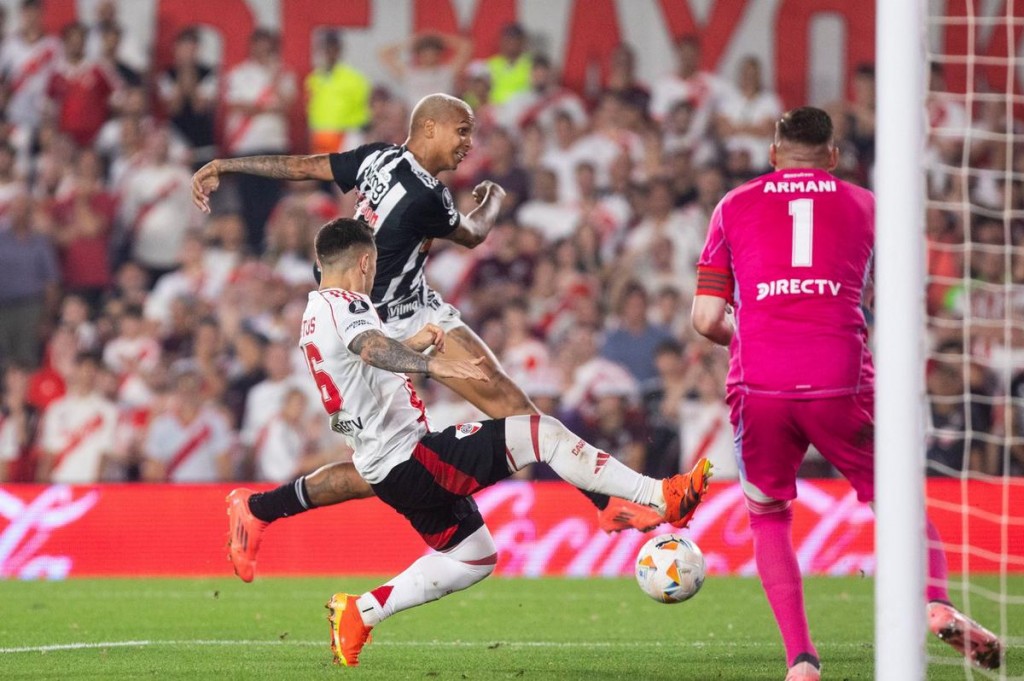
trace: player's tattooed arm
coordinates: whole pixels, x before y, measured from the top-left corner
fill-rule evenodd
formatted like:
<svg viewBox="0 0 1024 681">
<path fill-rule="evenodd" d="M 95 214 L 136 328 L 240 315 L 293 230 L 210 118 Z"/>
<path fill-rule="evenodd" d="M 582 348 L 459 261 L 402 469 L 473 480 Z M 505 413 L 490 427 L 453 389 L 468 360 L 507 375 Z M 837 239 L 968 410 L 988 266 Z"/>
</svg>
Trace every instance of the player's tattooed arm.
<svg viewBox="0 0 1024 681">
<path fill-rule="evenodd" d="M 427 373 L 429 369 L 429 358 L 376 330 L 368 330 L 356 336 L 349 345 L 349 349 L 360 356 L 363 361 L 372 366 L 389 371 L 407 373 Z"/>
<path fill-rule="evenodd" d="M 364 362 L 378 368 L 394 372 L 411 373 L 423 373 L 439 378 L 466 379 L 487 382 L 491 380 L 483 367 L 486 357 L 479 357 L 472 359 L 448 359 L 425 356 L 390 338 L 376 330 L 368 330 L 355 337 L 349 345 L 349 349 L 359 355 Z"/>
<path fill-rule="evenodd" d="M 311 180 L 331 181 L 333 177 L 328 154 L 319 154 L 315 155 L 268 155 L 223 159 L 218 159 L 212 162 L 220 173 L 240 173 L 289 180 Z"/>
<path fill-rule="evenodd" d="M 273 155 L 255 156 L 227 159 L 216 159 L 204 165 L 192 176 L 192 199 L 197 208 L 206 213 L 210 213 L 210 195 L 219 188 L 221 174 L 238 173 L 290 180 L 312 180 L 331 181 L 333 177 L 328 153 L 318 155 Z"/>
<path fill-rule="evenodd" d="M 446 238 L 456 243 L 472 248 L 476 247 L 484 241 L 497 220 L 502 201 L 507 193 L 499 184 L 489 181 L 484 181 L 474 189 L 473 196 L 479 205 L 467 215 L 462 217 L 459 226 Z"/>
</svg>

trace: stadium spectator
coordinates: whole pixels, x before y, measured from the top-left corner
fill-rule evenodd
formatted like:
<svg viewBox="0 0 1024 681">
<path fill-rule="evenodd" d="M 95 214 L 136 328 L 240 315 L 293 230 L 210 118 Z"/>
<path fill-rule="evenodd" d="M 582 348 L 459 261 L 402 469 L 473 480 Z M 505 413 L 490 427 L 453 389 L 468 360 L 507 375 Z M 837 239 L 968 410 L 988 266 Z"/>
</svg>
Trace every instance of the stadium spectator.
<svg viewBox="0 0 1024 681">
<path fill-rule="evenodd" d="M 291 362 L 292 347 L 279 342 L 268 344 L 264 356 L 264 366 L 265 378 L 251 387 L 246 397 L 240 435 L 241 443 L 250 448 L 254 447 L 261 430 L 281 409 L 287 392 L 292 388 L 303 389 L 304 385 L 300 380 L 306 376 L 295 376 Z"/>
<path fill-rule="evenodd" d="M 728 369 L 728 356 L 704 339 L 696 339 L 689 346 L 685 370 L 682 380 L 685 386 L 684 398 L 676 415 L 681 425 L 681 457 L 676 469 L 684 469 L 689 462 L 694 462 L 703 457 L 708 458 L 713 463 L 716 478 L 731 480 L 739 476 L 734 447 L 734 436 L 730 422 L 729 408 L 725 400 L 725 388 Z"/>
<path fill-rule="evenodd" d="M 649 110 L 651 95 L 650 89 L 636 78 L 636 58 L 635 51 L 632 46 L 626 43 L 619 43 L 609 55 L 609 65 L 605 82 L 605 91 L 613 93 L 645 112 Z"/>
<path fill-rule="evenodd" d="M 97 375 L 101 363 L 95 355 L 82 353 L 76 358 L 67 393 L 47 406 L 42 416 L 40 446 L 41 456 L 36 474 L 40 481 L 54 483 L 93 483 L 99 481 L 106 458 L 112 455 L 115 443 L 114 436 L 118 418 L 117 407 L 97 390 Z"/>
<path fill-rule="evenodd" d="M 16 152 L 13 146 L 6 141 L 0 141 L 0 221 L 3 221 L 12 202 L 16 196 L 27 194 L 27 188 L 23 180 L 16 175 Z"/>
<path fill-rule="evenodd" d="M 267 339 L 250 328 L 243 328 L 234 336 L 232 345 L 233 353 L 226 376 L 228 380 L 223 399 L 224 404 L 230 414 L 233 428 L 236 432 L 241 428 L 245 412 L 245 407 L 249 393 L 253 387 L 266 379 L 268 374 L 264 370 Z"/>
<path fill-rule="evenodd" d="M 490 78 L 490 88 L 489 101 L 500 106 L 517 94 L 529 90 L 532 61 L 532 57 L 526 50 L 526 41 L 527 37 L 525 29 L 520 24 L 508 24 L 502 30 L 499 41 L 498 52 L 485 61 Z"/>
<path fill-rule="evenodd" d="M 71 332 L 75 340 L 75 349 L 79 352 L 98 352 L 101 340 L 97 326 L 91 320 L 92 309 L 86 299 L 79 295 L 69 292 L 62 297 L 60 313 L 57 323 Z"/>
<path fill-rule="evenodd" d="M 217 404 L 209 401 L 200 377 L 195 373 L 186 372 L 176 377 L 167 410 L 150 421 L 144 443 L 142 477 L 146 482 L 212 482 L 229 480 L 233 477 L 232 458 L 233 437 L 229 423 Z"/>
<path fill-rule="evenodd" d="M 86 26 L 76 22 L 65 26 L 62 32 L 63 56 L 56 65 L 47 88 L 47 94 L 57 105 L 57 121 L 59 130 L 72 138 L 77 145 L 85 147 L 92 144 L 111 112 L 110 101 L 122 82 L 104 63 L 85 58 Z"/>
<path fill-rule="evenodd" d="M 378 53 L 380 60 L 400 84 L 407 104 L 411 108 L 424 97 L 434 93 L 456 94 L 456 79 L 466 67 L 472 55 L 473 45 L 472 41 L 460 35 L 437 33 L 427 33 L 411 36 L 405 40 L 381 48 Z"/>
<path fill-rule="evenodd" d="M 229 156 L 245 156 L 282 153 L 290 150 L 288 116 L 297 95 L 296 77 L 280 61 L 278 34 L 259 27 L 250 35 L 248 59 L 226 72 L 222 104 L 226 115 L 223 149 Z M 278 180 L 254 175 L 243 175 L 236 178 L 241 211 L 247 227 L 248 242 L 253 251 L 259 251 L 263 249 L 265 223 L 283 191 Z"/>
<path fill-rule="evenodd" d="M 314 431 L 308 427 L 308 398 L 304 391 L 296 387 L 286 390 L 280 409 L 260 430 L 253 447 L 253 456 L 255 464 L 255 480 L 283 483 L 313 471 L 325 462 L 315 450 L 315 440 L 311 435 Z M 316 423 L 323 423 L 318 415 Z"/>
<path fill-rule="evenodd" d="M 42 0 L 21 0 L 19 16 L 19 27 L 15 32 L 6 36 L 0 56 L 0 75 L 2 79 L 5 120 L 15 126 L 17 136 L 25 148 L 29 147 L 32 136 L 45 117 L 48 103 L 47 91 L 53 71 L 56 67 L 61 54 L 61 44 L 56 38 L 45 33 L 42 21 Z"/>
<path fill-rule="evenodd" d="M 671 335 L 663 328 L 655 326 L 649 322 L 649 301 L 648 294 L 640 283 L 633 281 L 626 285 L 619 298 L 615 322 L 605 335 L 600 353 L 602 357 L 612 361 L 628 369 L 636 382 L 643 383 L 656 377 L 658 373 L 655 364 L 655 356 L 657 348 L 670 339 Z"/>
<path fill-rule="evenodd" d="M 0 363 L 12 361 L 34 368 L 38 364 L 39 339 L 48 310 L 55 308 L 58 294 L 59 269 L 55 252 L 49 239 L 37 229 L 37 218 L 33 215 L 34 201 L 28 196 L 18 196 L 12 201 L 6 216 L 6 228 L 0 230 Z"/>
<path fill-rule="evenodd" d="M 0 483 L 21 481 L 18 474 L 34 437 L 38 422 L 39 411 L 28 402 L 28 373 L 25 368 L 10 362 L 3 371 L 2 396 L 0 400 Z"/>
<path fill-rule="evenodd" d="M 140 307 L 130 305 L 125 307 L 117 321 L 117 336 L 107 342 L 103 351 L 103 363 L 116 377 L 118 386 L 117 399 L 119 403 L 135 406 L 143 405 L 151 401 L 152 395 L 148 385 L 148 376 L 157 369 L 161 360 L 162 349 L 160 344 L 149 329 Z"/>
<path fill-rule="evenodd" d="M 722 81 L 714 74 L 700 69 L 701 49 L 699 38 L 693 35 L 684 35 L 675 42 L 676 70 L 653 82 L 650 112 L 656 120 L 663 121 L 677 103 L 685 101 L 692 109 L 692 119 L 687 130 L 688 146 L 693 147 L 697 141 L 707 135 L 713 122 L 713 116 L 723 89 Z"/>
<path fill-rule="evenodd" d="M 530 87 L 511 96 L 497 107 L 498 123 L 510 130 L 520 130 L 535 123 L 543 129 L 550 130 L 553 126 L 556 113 L 563 113 L 571 117 L 578 128 L 585 126 L 589 120 L 583 101 L 576 93 L 560 84 L 557 72 L 547 57 L 543 55 L 535 55 L 532 60 L 530 75 Z"/>
<path fill-rule="evenodd" d="M 156 79 L 156 91 L 162 107 L 173 127 L 192 149 L 192 161 L 198 167 L 215 157 L 215 111 L 219 84 L 216 71 L 199 60 L 199 30 L 195 27 L 187 27 L 178 33 L 174 43 L 172 64 L 162 71 Z"/>
<path fill-rule="evenodd" d="M 116 110 L 120 105 L 120 87 L 138 87 L 144 84 L 142 76 L 138 70 L 121 58 L 121 51 L 123 40 L 123 30 L 116 20 L 105 20 L 98 23 L 90 33 L 87 43 L 87 54 L 112 72 L 119 80 L 119 87 L 112 96 L 111 106 Z M 95 32 L 99 34 L 99 47 L 95 53 L 88 48 Z"/>
<path fill-rule="evenodd" d="M 775 122 L 783 111 L 782 103 L 775 93 L 765 89 L 761 62 L 757 57 L 748 55 L 741 60 L 738 68 L 737 81 L 734 86 L 723 88 L 721 99 L 716 108 L 715 128 L 728 154 L 744 154 L 749 159 L 748 166 L 753 173 L 759 173 L 769 168 L 768 148 L 771 143 Z"/>
<path fill-rule="evenodd" d="M 874 64 L 857 64 L 852 77 L 852 98 L 834 105 L 829 110 L 836 122 L 837 132 L 845 146 L 852 150 L 856 160 L 856 176 L 860 183 L 869 183 L 872 176 L 875 154 L 875 113 L 876 101 Z"/>
<path fill-rule="evenodd" d="M 51 211 L 54 222 L 52 240 L 58 249 L 61 271 L 61 280 L 64 291 L 84 296 L 91 307 L 97 307 L 105 291 L 110 287 L 113 275 L 110 258 L 117 200 L 104 186 L 102 161 L 92 149 L 82 149 L 78 154 L 73 168 L 59 187 Z"/>
<path fill-rule="evenodd" d="M 164 129 L 152 133 L 146 142 L 145 153 L 139 165 L 126 177 L 121 199 L 121 216 L 128 228 L 131 257 L 146 269 L 151 281 L 155 281 L 181 264 L 180 255 L 187 230 L 197 222 L 194 214 L 188 209 L 190 174 L 185 166 L 173 160 L 170 155 L 170 134 Z"/>
<path fill-rule="evenodd" d="M 307 121 L 309 129 L 311 154 L 330 153 L 347 148 L 345 135 L 366 125 L 370 120 L 369 100 L 372 87 L 367 77 L 351 66 L 342 61 L 343 52 L 342 39 L 336 31 L 324 31 L 321 35 L 317 66 L 306 77 L 304 82 L 307 99 Z"/>
<path fill-rule="evenodd" d="M 783 639 L 790 681 L 819 681 L 820 662 L 807 625 L 800 569 L 792 542 L 793 502 L 797 495 L 796 472 L 811 443 L 849 479 L 862 503 L 874 501 L 874 379 L 861 300 L 874 246 L 874 197 L 866 190 L 832 179 L 838 159 L 831 118 L 821 109 L 806 107 L 787 112 L 778 122 L 770 155 L 774 171 L 726 195 L 713 213 L 698 271 L 698 291 L 691 313 L 696 330 L 713 342 L 729 347 L 731 357 L 727 391 L 759 576 Z M 952 607 L 947 588 L 946 558 L 936 528 L 927 520 L 928 551 L 927 614 L 931 631 L 978 665 L 991 668 L 999 666 L 1002 646 L 996 636 Z M 803 254 L 793 240 L 793 195 L 818 204 L 816 218 L 827 218 L 833 229 L 818 236 Z M 805 275 L 836 283 L 832 293 L 802 286 L 799 295 L 759 292 L 764 283 L 792 273 L 794 261 L 812 266 Z M 767 185 L 795 172 L 805 173 L 809 181 L 835 182 L 828 195 L 803 191 L 763 192 Z"/>
</svg>

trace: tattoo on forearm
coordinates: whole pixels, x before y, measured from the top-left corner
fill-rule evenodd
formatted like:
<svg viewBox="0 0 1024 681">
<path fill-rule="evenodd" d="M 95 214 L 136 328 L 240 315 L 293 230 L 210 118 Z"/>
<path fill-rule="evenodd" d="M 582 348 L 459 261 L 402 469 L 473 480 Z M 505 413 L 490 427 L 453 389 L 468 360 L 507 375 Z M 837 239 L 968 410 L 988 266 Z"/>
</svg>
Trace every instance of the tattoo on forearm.
<svg viewBox="0 0 1024 681">
<path fill-rule="evenodd" d="M 328 162 L 326 155 L 306 156 L 272 155 L 263 155 L 220 160 L 218 163 L 220 172 L 229 172 L 249 174 L 280 179 L 293 180 L 315 179 L 323 176 L 321 165 Z"/>
<path fill-rule="evenodd" d="M 378 331 L 367 331 L 356 337 L 349 346 L 350 351 L 360 355 L 363 360 L 372 366 L 394 372 L 415 373 L 427 373 L 428 369 L 429 358 L 412 350 L 401 343 L 385 336 Z"/>
</svg>

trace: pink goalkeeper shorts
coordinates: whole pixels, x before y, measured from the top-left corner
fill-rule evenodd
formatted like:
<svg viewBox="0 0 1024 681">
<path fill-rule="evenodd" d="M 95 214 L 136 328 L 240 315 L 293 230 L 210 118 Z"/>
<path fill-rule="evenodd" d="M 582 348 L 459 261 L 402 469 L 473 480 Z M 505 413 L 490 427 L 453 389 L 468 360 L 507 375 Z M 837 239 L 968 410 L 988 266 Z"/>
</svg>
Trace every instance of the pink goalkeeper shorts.
<svg viewBox="0 0 1024 681">
<path fill-rule="evenodd" d="M 873 419 L 874 395 L 871 390 L 859 394 L 824 398 L 790 399 L 736 393 L 729 396 L 737 459 L 742 478 L 769 497 L 780 500 L 791 500 L 797 497 L 796 474 L 810 444 L 814 445 L 831 464 L 851 483 L 861 502 L 874 501 L 874 426 Z"/>
</svg>

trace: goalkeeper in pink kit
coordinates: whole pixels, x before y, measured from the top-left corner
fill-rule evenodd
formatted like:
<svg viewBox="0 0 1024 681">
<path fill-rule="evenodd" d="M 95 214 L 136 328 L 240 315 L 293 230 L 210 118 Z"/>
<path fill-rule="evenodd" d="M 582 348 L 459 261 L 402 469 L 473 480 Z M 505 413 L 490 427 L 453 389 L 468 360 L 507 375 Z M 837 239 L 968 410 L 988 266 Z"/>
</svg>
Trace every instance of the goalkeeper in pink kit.
<svg viewBox="0 0 1024 681">
<path fill-rule="evenodd" d="M 787 112 L 778 122 L 770 155 L 774 171 L 728 192 L 713 213 L 700 262 L 691 320 L 699 333 L 729 349 L 731 357 L 727 388 L 737 458 L 753 536 L 757 569 L 781 633 L 789 667 L 786 681 L 815 681 L 820 678 L 820 662 L 810 636 L 803 600 L 802 581 L 791 537 L 792 501 L 796 496 L 796 473 L 810 443 L 850 481 L 861 502 L 874 502 L 874 401 L 873 368 L 861 298 L 869 277 L 874 240 L 874 197 L 870 191 L 842 181 L 829 173 L 838 162 L 831 118 L 821 109 L 806 107 Z M 999 638 L 956 610 L 948 601 L 946 559 L 935 527 L 928 521 L 928 613 L 930 630 L 983 668 L 997 668 L 1002 657 Z"/>
</svg>

